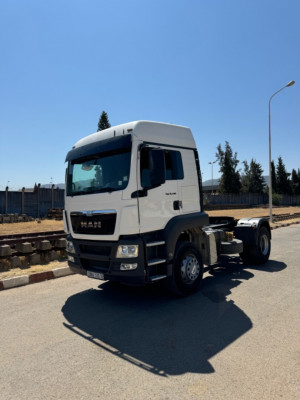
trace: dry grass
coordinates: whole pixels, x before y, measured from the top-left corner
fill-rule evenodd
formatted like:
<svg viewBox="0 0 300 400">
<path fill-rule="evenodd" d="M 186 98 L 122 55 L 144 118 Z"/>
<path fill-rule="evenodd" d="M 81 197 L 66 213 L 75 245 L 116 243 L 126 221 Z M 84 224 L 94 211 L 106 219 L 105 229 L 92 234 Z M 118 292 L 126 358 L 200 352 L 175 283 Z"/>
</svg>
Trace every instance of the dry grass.
<svg viewBox="0 0 300 400">
<path fill-rule="evenodd" d="M 224 216 L 224 215 L 238 219 L 244 218 L 268 216 L 269 214 L 269 208 L 253 208 L 249 209 L 243 209 L 223 210 L 219 210 L 207 211 L 207 213 L 211 216 Z M 290 214 L 299 213 L 300 211 L 300 206 L 298 207 L 273 207 L 273 215 L 286 214 Z"/>
<path fill-rule="evenodd" d="M 0 235 L 6 235 L 26 233 L 39 232 L 44 232 L 60 230 L 64 229 L 63 221 L 49 220 L 40 220 L 40 222 L 37 220 L 30 222 L 8 223 L 0 225 Z"/>
</svg>

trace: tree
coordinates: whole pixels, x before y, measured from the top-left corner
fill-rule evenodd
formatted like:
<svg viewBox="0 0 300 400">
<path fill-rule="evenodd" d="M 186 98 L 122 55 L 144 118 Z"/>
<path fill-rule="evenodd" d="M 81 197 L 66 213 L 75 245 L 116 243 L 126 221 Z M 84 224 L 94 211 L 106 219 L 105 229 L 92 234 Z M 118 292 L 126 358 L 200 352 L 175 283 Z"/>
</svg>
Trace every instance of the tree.
<svg viewBox="0 0 300 400">
<path fill-rule="evenodd" d="M 298 169 L 298 173 L 294 168 L 292 171 L 291 177 L 292 193 L 296 195 L 299 195 L 300 193 L 300 169 Z"/>
<path fill-rule="evenodd" d="M 274 161 L 271 161 L 271 169 L 272 185 L 272 193 L 277 193 L 277 185 L 276 172 L 275 165 Z"/>
<path fill-rule="evenodd" d="M 290 174 L 288 173 L 287 172 L 281 156 L 278 159 L 278 163 L 276 167 L 276 177 L 277 189 L 277 193 L 282 194 L 291 194 L 291 183 L 289 179 Z"/>
<path fill-rule="evenodd" d="M 107 113 L 104 111 L 102 111 L 101 115 L 98 122 L 98 127 L 97 131 L 101 131 L 111 127 L 111 125 L 110 125 Z"/>
<path fill-rule="evenodd" d="M 225 144 L 225 148 L 223 151 L 220 144 L 218 145 L 217 150 L 216 156 L 220 166 L 221 177 L 220 180 L 220 189 L 221 193 L 238 193 L 241 188 L 240 176 L 239 172 L 237 168 L 239 161 L 237 158 L 237 153 L 233 154 L 232 150 L 228 142 L 226 140 Z"/>
<path fill-rule="evenodd" d="M 257 163 L 256 161 L 252 159 L 250 165 L 251 181 L 249 191 L 252 193 L 263 193 L 265 185 L 265 183 L 262 173 L 263 175 L 263 170 L 261 164 Z"/>
<path fill-rule="evenodd" d="M 241 191 L 244 193 L 249 193 L 250 181 L 251 180 L 250 173 L 250 169 L 248 164 L 247 161 L 243 161 L 244 167 L 244 172 L 241 178 Z"/>
<path fill-rule="evenodd" d="M 251 159 L 250 166 L 250 168 L 246 160 L 243 162 L 244 166 L 244 173 L 242 177 L 241 184 L 242 182 L 242 192 L 249 193 L 263 193 L 265 185 L 264 179 L 262 175 L 263 174 L 263 170 L 260 164 L 258 163 L 253 159 Z"/>
</svg>

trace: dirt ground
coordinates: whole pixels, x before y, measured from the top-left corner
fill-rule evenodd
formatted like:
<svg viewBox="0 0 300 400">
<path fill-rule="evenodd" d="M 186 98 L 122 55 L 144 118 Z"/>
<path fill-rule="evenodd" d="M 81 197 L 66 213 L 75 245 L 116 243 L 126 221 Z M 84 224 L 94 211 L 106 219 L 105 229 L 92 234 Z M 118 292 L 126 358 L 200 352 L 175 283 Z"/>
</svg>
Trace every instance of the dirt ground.
<svg viewBox="0 0 300 400">
<path fill-rule="evenodd" d="M 226 216 L 233 217 L 237 219 L 254 217 L 258 217 L 269 216 L 269 207 L 265 208 L 259 208 L 228 210 L 222 210 L 206 211 L 211 216 Z M 282 214 L 291 214 L 300 213 L 300 206 L 293 207 L 273 207 L 272 211 L 274 216 Z M 282 221 L 281 224 L 284 223 L 291 222 L 292 218 L 290 220 Z M 274 223 L 273 227 L 281 223 Z M 300 218 L 296 219 L 300 221 Z"/>
<path fill-rule="evenodd" d="M 39 232 L 44 232 L 62 230 L 64 229 L 64 225 L 62 219 L 61 221 L 53 220 L 37 220 L 30 222 L 8 223 L 0 224 L 0 235 L 6 235 L 26 233 Z"/>
<path fill-rule="evenodd" d="M 0 235 L 5 235 L 25 233 L 38 232 L 46 232 L 56 230 L 64 230 L 63 221 L 49 220 L 40 220 L 40 222 L 35 221 L 29 222 L 5 224 L 0 225 Z M 254 217 L 269 216 L 269 208 L 252 208 L 250 209 L 219 210 L 208 211 L 209 216 L 226 216 L 233 217 L 239 219 L 246 217 Z M 273 207 L 273 215 L 284 214 L 292 214 L 300 212 L 300 206 L 296 207 Z M 281 223 L 274 223 L 273 226 L 280 224 Z M 283 222 L 291 222 L 290 220 Z M 300 220 L 299 218 L 296 220 Z"/>
</svg>

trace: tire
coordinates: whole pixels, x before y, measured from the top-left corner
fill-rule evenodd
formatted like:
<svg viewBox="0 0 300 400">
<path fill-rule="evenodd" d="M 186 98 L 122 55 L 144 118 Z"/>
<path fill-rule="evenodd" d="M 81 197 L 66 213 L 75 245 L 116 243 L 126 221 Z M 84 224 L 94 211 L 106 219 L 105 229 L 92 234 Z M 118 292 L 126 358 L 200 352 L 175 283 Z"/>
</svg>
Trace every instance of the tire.
<svg viewBox="0 0 300 400">
<path fill-rule="evenodd" d="M 240 255 L 242 259 L 245 263 L 249 263 L 264 264 L 268 261 L 270 255 L 271 247 L 270 231 L 264 226 L 259 229 L 257 237 L 256 243 L 252 246 L 248 248 L 242 253 Z"/>
<path fill-rule="evenodd" d="M 241 254 L 240 252 L 240 257 L 242 260 L 244 264 L 250 264 L 251 262 L 251 257 L 249 249 L 244 249 L 244 250 Z"/>
<path fill-rule="evenodd" d="M 178 247 L 175 253 L 172 272 L 172 276 L 167 278 L 167 285 L 169 290 L 174 294 L 178 296 L 185 296 L 196 292 L 202 280 L 203 274 L 203 264 L 201 255 L 197 248 L 192 244 L 188 242 L 182 242 Z"/>
</svg>

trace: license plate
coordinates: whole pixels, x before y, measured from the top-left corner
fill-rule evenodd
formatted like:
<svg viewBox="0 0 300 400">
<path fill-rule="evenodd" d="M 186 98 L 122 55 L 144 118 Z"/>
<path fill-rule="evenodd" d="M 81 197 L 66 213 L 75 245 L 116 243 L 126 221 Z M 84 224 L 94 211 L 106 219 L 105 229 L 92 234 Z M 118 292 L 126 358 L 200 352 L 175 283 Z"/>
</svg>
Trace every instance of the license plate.
<svg viewBox="0 0 300 400">
<path fill-rule="evenodd" d="M 102 273 L 95 272 L 91 271 L 87 271 L 87 276 L 91 278 L 97 279 L 104 280 L 104 274 Z"/>
</svg>

